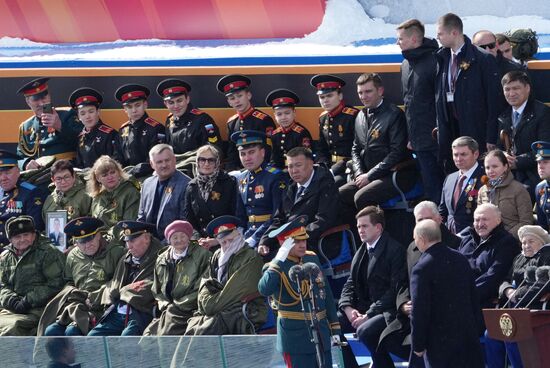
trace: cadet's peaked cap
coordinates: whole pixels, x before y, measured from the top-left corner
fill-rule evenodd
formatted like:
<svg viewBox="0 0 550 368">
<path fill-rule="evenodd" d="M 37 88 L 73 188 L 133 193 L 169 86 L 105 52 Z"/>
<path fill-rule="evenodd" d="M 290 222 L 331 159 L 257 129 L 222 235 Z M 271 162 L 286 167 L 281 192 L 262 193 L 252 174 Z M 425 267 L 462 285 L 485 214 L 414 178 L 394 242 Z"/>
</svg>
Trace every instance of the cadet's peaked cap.
<svg viewBox="0 0 550 368">
<path fill-rule="evenodd" d="M 333 75 L 323 74 L 319 74 L 311 78 L 310 84 L 317 89 L 317 95 L 321 95 L 327 93 L 337 90 L 340 90 L 346 84 L 344 80 L 338 77 Z"/>
<path fill-rule="evenodd" d="M 115 93 L 115 98 L 123 104 L 125 104 L 139 100 L 146 100 L 150 94 L 150 90 L 146 87 L 142 85 L 136 84 L 127 84 L 118 88 Z"/>
<path fill-rule="evenodd" d="M 536 161 L 550 160 L 550 142 L 542 141 L 537 141 L 532 143 L 531 147 L 534 152 L 536 156 Z"/>
<path fill-rule="evenodd" d="M 47 83 L 50 78 L 45 78 L 41 78 L 35 79 L 27 83 L 20 88 L 17 92 L 18 94 L 22 94 L 26 97 L 31 97 L 34 99 L 40 99 L 48 93 L 48 88 Z"/>
<path fill-rule="evenodd" d="M 133 239 L 145 233 L 149 233 L 153 235 L 155 234 L 156 228 L 154 224 L 147 223 L 139 221 L 121 221 L 117 223 L 118 227 L 122 229 L 122 237 L 124 241 L 128 241 Z"/>
<path fill-rule="evenodd" d="M 13 217 L 7 220 L 5 227 L 6 236 L 10 239 L 12 237 L 24 233 L 35 232 L 35 225 L 34 220 L 31 216 L 24 215 L 16 217 Z"/>
<path fill-rule="evenodd" d="M 233 74 L 231 75 L 227 75 L 223 77 L 218 81 L 217 85 L 217 89 L 222 93 L 228 96 L 238 91 L 248 88 L 251 84 L 251 80 L 247 77 L 243 75 Z"/>
<path fill-rule="evenodd" d="M 277 238 L 281 242 L 288 238 L 292 238 L 298 240 L 304 240 L 309 238 L 309 237 L 306 231 L 306 227 L 308 219 L 307 215 L 302 215 L 297 217 L 293 220 L 284 224 L 280 227 L 270 232 L 268 235 L 271 238 Z"/>
<path fill-rule="evenodd" d="M 237 217 L 229 215 L 225 215 L 216 218 L 208 223 L 206 230 L 209 235 L 213 237 L 222 238 L 240 226 L 242 226 L 241 220 Z"/>
<path fill-rule="evenodd" d="M 73 108 L 77 108 L 85 106 L 94 106 L 99 107 L 103 100 L 103 96 L 96 90 L 92 88 L 88 87 L 83 87 L 74 91 L 71 95 L 69 99 L 69 103 Z"/>
<path fill-rule="evenodd" d="M 299 98 L 293 91 L 286 89 L 277 89 L 270 92 L 266 98 L 266 103 L 274 108 L 283 107 L 293 107 L 299 103 Z"/>
<path fill-rule="evenodd" d="M 157 87 L 157 92 L 159 96 L 165 100 L 185 94 L 186 96 L 191 90 L 191 86 L 184 81 L 177 79 L 167 79 L 160 82 Z"/>
<path fill-rule="evenodd" d="M 0 171 L 10 169 L 18 165 L 18 161 L 19 157 L 14 153 L 6 150 L 0 149 Z"/>
<path fill-rule="evenodd" d="M 64 232 L 67 236 L 72 238 L 76 243 L 84 243 L 92 239 L 98 231 L 100 231 L 105 225 L 103 221 L 97 218 L 93 217 L 80 217 L 72 220 L 64 226 Z"/>
</svg>

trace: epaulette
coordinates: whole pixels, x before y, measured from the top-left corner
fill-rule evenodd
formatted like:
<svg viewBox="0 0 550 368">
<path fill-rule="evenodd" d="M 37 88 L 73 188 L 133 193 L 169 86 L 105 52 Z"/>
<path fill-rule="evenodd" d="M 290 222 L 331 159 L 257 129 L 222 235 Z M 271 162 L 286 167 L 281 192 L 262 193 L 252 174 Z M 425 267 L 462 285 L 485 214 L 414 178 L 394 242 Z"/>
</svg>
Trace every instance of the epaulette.
<svg viewBox="0 0 550 368">
<path fill-rule="evenodd" d="M 29 190 L 33 190 L 37 188 L 36 186 L 28 182 L 24 181 L 20 183 L 20 186 L 25 189 Z"/>
<path fill-rule="evenodd" d="M 304 128 L 302 126 L 296 125 L 291 129 L 294 131 L 298 133 L 302 133 L 304 130 Z"/>
<path fill-rule="evenodd" d="M 159 122 L 154 119 L 150 117 L 147 117 L 144 121 L 144 122 L 153 127 L 155 127 L 160 124 Z"/>
<path fill-rule="evenodd" d="M 237 118 L 238 118 L 238 114 L 236 114 L 232 115 L 232 116 L 228 118 L 227 123 L 228 123 Z"/>
<path fill-rule="evenodd" d="M 204 114 L 204 111 L 195 108 L 190 111 L 193 114 L 197 115 Z"/>
<path fill-rule="evenodd" d="M 120 128 L 121 129 L 129 125 L 130 123 L 130 121 L 126 121 L 128 122 L 123 123 Z"/>
<path fill-rule="evenodd" d="M 103 125 L 99 126 L 98 130 L 100 130 L 100 131 L 108 134 L 112 132 L 113 130 L 114 129 L 106 125 L 102 124 Z"/>
<path fill-rule="evenodd" d="M 342 111 L 342 113 L 343 113 L 354 116 L 358 114 L 359 110 L 356 109 L 352 107 L 344 107 Z"/>
<path fill-rule="evenodd" d="M 264 120 L 268 115 L 260 111 L 256 110 L 252 112 L 252 116 L 253 116 L 259 119 Z"/>
<path fill-rule="evenodd" d="M 281 133 L 282 132 L 282 128 L 280 127 L 276 128 L 276 129 L 272 131 L 272 135 L 275 134 Z"/>
<path fill-rule="evenodd" d="M 329 114 L 328 113 L 327 111 L 324 111 L 318 116 L 323 117 L 325 115 Z"/>
<path fill-rule="evenodd" d="M 316 253 L 312 251 L 308 250 L 306 250 L 305 255 L 314 256 L 316 256 Z"/>
</svg>

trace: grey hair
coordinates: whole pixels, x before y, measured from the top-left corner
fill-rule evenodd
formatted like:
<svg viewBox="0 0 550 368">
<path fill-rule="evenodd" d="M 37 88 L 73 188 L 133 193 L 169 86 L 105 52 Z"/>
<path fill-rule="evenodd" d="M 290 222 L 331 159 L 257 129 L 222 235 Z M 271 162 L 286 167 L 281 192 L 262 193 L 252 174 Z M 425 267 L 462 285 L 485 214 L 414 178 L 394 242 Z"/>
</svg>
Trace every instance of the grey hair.
<svg viewBox="0 0 550 368">
<path fill-rule="evenodd" d="M 478 205 L 475 210 L 474 213 L 476 213 L 483 210 L 489 209 L 493 211 L 497 216 L 500 219 L 502 219 L 502 214 L 499 208 L 495 205 L 491 203 L 483 203 L 485 204 Z"/>
<path fill-rule="evenodd" d="M 418 213 L 424 209 L 428 209 L 432 212 L 435 217 L 439 216 L 439 210 L 437 204 L 431 201 L 426 200 L 417 204 L 414 208 L 414 216 L 416 217 Z"/>
<path fill-rule="evenodd" d="M 163 144 L 158 144 L 152 147 L 149 152 L 149 158 L 152 162 L 154 156 L 166 150 L 170 150 L 170 151 L 173 155 L 174 153 L 173 147 L 167 144 L 161 143 Z"/>
</svg>

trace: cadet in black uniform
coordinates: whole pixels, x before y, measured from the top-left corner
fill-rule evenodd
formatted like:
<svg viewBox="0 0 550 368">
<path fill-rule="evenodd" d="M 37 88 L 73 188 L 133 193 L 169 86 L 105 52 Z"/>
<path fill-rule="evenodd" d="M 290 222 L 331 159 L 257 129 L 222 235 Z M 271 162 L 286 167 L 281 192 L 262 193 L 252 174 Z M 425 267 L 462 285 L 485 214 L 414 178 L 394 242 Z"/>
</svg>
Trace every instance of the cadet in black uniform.
<svg viewBox="0 0 550 368">
<path fill-rule="evenodd" d="M 216 145 L 221 145 L 221 137 L 217 126 L 212 118 L 208 114 L 201 110 L 193 107 L 190 96 L 191 86 L 187 83 L 181 80 L 175 79 L 166 79 L 157 85 L 157 92 L 164 101 L 164 104 L 170 112 L 166 119 L 166 142 L 173 147 L 175 154 L 180 154 L 195 150 L 208 143 Z"/>
<path fill-rule="evenodd" d="M 78 147 L 75 167 L 82 168 L 87 168 L 92 167 L 97 158 L 103 155 L 108 155 L 120 163 L 124 162 L 121 145 L 120 135 L 116 130 L 104 124 L 100 118 L 100 105 L 103 100 L 102 94 L 92 88 L 84 87 L 76 90 L 72 93 L 69 99 L 70 105 L 77 110 L 78 117 L 84 127 L 78 138 Z"/>
<path fill-rule="evenodd" d="M 535 206 L 537 217 L 537 223 L 547 231 L 549 230 L 550 218 L 550 142 L 538 141 L 531 144 L 532 149 L 535 153 L 536 157 L 538 173 L 542 181 L 537 184 L 535 191 L 535 195 L 536 199 Z"/>
<path fill-rule="evenodd" d="M 251 82 L 248 77 L 241 75 L 228 75 L 221 78 L 217 84 L 217 89 L 226 96 L 229 105 L 236 110 L 237 113 L 228 119 L 227 125 L 229 138 L 234 133 L 238 131 L 249 130 L 253 130 L 265 133 L 267 139 L 266 158 L 270 157 L 271 151 L 271 134 L 275 128 L 275 124 L 270 116 L 257 109 L 252 106 L 251 101 L 252 95 L 249 89 Z M 230 140 L 228 146 L 225 167 L 227 171 L 241 169 L 242 167 L 237 149 L 235 143 Z"/>
<path fill-rule="evenodd" d="M 296 117 L 295 107 L 299 102 L 299 97 L 293 92 L 287 89 L 277 89 L 270 92 L 266 98 L 266 103 L 273 107 L 275 119 L 279 127 L 273 131 L 271 138 L 273 147 L 270 164 L 280 169 L 286 169 L 287 166 L 285 156 L 288 151 L 295 147 L 302 146 L 307 148 L 311 147 L 312 138 L 310 132 L 302 125 L 295 121 Z"/>
<path fill-rule="evenodd" d="M 115 93 L 115 98 L 121 102 L 129 120 L 121 125 L 120 131 L 122 146 L 122 151 L 124 158 L 123 166 L 136 166 L 132 172 L 135 177 L 149 176 L 153 171 L 149 163 L 148 151 L 155 145 L 164 142 L 165 136 L 165 127 L 153 118 L 149 117 L 146 111 L 148 104 L 147 99 L 150 94 L 148 87 L 137 84 L 126 84 L 117 89 Z"/>
<path fill-rule="evenodd" d="M 310 80 L 311 85 L 317 89 L 317 93 L 321 106 L 325 111 L 320 115 L 319 122 L 319 142 L 316 152 L 317 156 L 315 160 L 319 163 L 325 163 L 330 166 L 336 182 L 337 186 L 345 185 L 346 179 L 345 170 L 347 161 L 351 159 L 351 149 L 353 144 L 354 136 L 355 118 L 360 111 L 352 106 L 345 105 L 341 88 L 345 85 L 345 81 L 338 77 L 331 75 L 316 75 Z"/>
</svg>

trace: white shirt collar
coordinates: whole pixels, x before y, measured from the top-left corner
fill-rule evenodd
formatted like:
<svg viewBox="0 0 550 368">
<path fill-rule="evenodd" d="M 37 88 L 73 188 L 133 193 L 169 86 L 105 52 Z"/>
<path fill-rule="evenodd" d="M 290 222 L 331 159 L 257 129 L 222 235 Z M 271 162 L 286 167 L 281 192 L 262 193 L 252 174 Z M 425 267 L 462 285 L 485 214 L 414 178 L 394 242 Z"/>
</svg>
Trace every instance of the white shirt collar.
<svg viewBox="0 0 550 368">
<path fill-rule="evenodd" d="M 370 244 L 367 242 L 366 241 L 367 249 L 369 249 L 370 250 L 375 248 L 377 244 L 381 237 L 381 234 L 374 242 Z"/>
<path fill-rule="evenodd" d="M 315 173 L 315 168 L 314 168 L 308 180 L 303 184 L 301 184 L 297 183 L 297 187 L 298 189 L 302 187 L 304 187 L 304 191 L 309 186 L 312 180 Z"/>
<path fill-rule="evenodd" d="M 520 107 L 516 109 L 514 108 L 512 108 L 513 112 L 518 112 L 520 115 L 524 113 L 523 112 L 525 108 L 528 101 L 528 98 Z"/>
<path fill-rule="evenodd" d="M 464 173 L 461 174 L 465 176 L 466 176 L 466 180 L 464 180 L 464 186 L 466 183 L 472 175 L 475 170 L 476 170 L 479 165 L 479 164 L 476 160 L 476 162 L 474 165 L 474 166 Z M 461 173 L 459 170 L 459 177 Z"/>
</svg>

